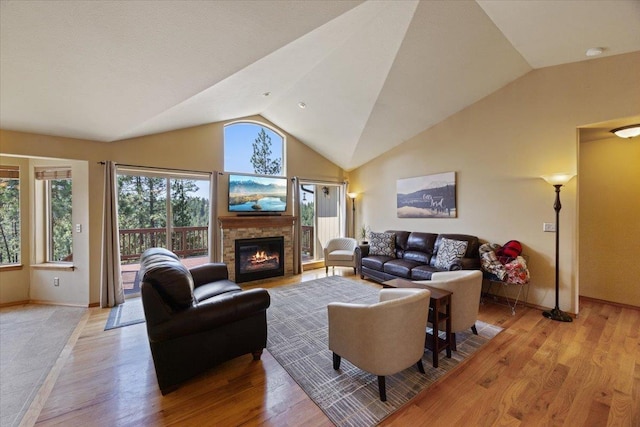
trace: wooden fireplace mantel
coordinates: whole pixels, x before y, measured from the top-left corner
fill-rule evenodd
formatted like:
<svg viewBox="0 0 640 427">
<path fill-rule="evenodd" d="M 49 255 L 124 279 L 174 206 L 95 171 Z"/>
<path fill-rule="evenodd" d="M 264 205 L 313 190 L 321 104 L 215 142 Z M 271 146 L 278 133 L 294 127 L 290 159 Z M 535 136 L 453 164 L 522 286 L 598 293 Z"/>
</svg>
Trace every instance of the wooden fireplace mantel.
<svg viewBox="0 0 640 427">
<path fill-rule="evenodd" d="M 292 226 L 295 222 L 295 216 L 289 215 L 271 216 L 263 215 L 257 216 L 222 216 L 218 217 L 218 222 L 221 229 L 255 228 L 266 228 L 285 227 Z"/>
</svg>

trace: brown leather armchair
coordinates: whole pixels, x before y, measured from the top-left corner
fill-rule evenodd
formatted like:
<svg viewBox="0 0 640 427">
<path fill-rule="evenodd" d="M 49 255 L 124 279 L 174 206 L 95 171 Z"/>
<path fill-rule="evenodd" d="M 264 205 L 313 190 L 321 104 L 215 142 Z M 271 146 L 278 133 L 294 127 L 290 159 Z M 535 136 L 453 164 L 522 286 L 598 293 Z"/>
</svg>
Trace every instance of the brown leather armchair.
<svg viewBox="0 0 640 427">
<path fill-rule="evenodd" d="M 242 290 L 237 284 L 228 280 L 227 265 L 220 263 L 209 263 L 189 270 L 181 263 L 176 255 L 164 248 L 151 248 L 143 253 L 140 260 L 141 292 L 149 341 L 159 386 L 163 395 L 177 389 L 177 384 L 225 361 L 251 352 L 254 360 L 259 360 L 266 345 L 267 332 L 266 311 L 270 304 L 270 296 L 265 289 Z"/>
</svg>

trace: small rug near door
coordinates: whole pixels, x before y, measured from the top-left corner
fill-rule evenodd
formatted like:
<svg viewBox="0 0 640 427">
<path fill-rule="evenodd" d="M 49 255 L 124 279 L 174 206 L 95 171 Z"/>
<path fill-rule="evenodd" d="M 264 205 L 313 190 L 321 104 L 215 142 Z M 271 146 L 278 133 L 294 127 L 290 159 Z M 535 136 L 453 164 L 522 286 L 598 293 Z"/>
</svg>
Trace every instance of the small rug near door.
<svg viewBox="0 0 640 427">
<path fill-rule="evenodd" d="M 142 306 L 141 297 L 126 299 L 125 303 L 112 308 L 109 314 L 104 330 L 108 330 L 122 327 L 145 322 L 144 312 Z"/>
<path fill-rule="evenodd" d="M 503 329 L 481 322 L 477 322 L 478 336 L 465 332 L 457 334 L 457 350 L 450 359 L 442 355 L 438 368 L 432 367 L 432 353 L 427 350 L 423 358 L 426 374 L 420 374 L 415 366 L 387 378 L 387 402 L 380 402 L 376 376 L 362 371 L 343 358 L 340 371 L 333 370 L 331 353 L 328 349 L 327 322 L 327 304 L 331 302 L 371 303 L 378 302 L 379 288 L 338 276 L 331 276 L 313 281 L 270 289 L 271 305 L 267 312 L 268 318 L 268 350 L 309 396 L 337 426 L 371 426 L 377 424 L 476 351 Z"/>
</svg>

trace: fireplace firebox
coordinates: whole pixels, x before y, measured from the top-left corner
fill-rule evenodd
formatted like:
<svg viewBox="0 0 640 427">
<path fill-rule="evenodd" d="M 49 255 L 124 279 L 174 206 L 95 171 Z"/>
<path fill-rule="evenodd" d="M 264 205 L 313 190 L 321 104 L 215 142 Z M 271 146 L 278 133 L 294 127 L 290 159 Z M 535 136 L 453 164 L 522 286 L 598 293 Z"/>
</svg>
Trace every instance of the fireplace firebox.
<svg viewBox="0 0 640 427">
<path fill-rule="evenodd" d="M 272 237 L 244 239 L 239 239 L 235 240 L 235 280 L 238 283 L 284 275 L 284 236 Z"/>
</svg>

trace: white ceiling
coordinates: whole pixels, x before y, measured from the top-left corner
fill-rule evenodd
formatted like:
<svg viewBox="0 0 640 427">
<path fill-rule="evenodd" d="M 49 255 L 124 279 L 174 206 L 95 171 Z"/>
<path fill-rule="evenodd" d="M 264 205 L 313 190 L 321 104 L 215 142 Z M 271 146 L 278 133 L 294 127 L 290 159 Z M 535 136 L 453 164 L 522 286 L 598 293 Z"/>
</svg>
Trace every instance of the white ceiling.
<svg viewBox="0 0 640 427">
<path fill-rule="evenodd" d="M 602 1 L 285 1 L 55 1 L 41 2 L 1 0 L 0 8 L 0 128 L 101 141 L 109 141 L 260 114 L 348 171 L 359 166 L 536 68 L 586 60 L 585 50 L 596 46 L 606 48 L 602 57 L 640 50 L 640 1 Z M 297 106 L 301 101 L 308 106 L 303 110 Z"/>
</svg>

